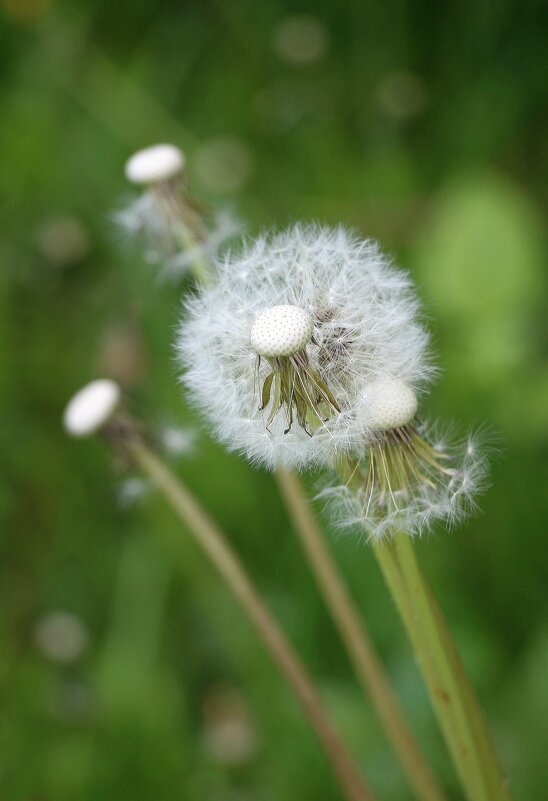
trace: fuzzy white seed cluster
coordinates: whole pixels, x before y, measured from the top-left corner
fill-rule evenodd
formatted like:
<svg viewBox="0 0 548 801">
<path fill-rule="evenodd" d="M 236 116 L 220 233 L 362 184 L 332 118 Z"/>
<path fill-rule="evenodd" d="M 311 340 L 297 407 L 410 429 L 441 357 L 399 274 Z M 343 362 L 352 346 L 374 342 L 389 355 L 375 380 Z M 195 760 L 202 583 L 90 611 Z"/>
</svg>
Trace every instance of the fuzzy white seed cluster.
<svg viewBox="0 0 548 801">
<path fill-rule="evenodd" d="M 75 437 L 83 437 L 91 435 L 103 428 L 110 419 L 118 406 L 121 398 L 121 392 L 119 386 L 110 379 L 98 379 L 83 387 L 71 400 L 65 410 L 63 418 L 64 427 L 69 434 Z"/>
<path fill-rule="evenodd" d="M 160 279 L 178 280 L 189 272 L 197 271 L 196 265 L 213 262 L 230 241 L 242 231 L 242 224 L 227 210 L 205 216 L 188 194 L 184 172 L 186 163 L 185 155 L 173 144 L 159 144 L 142 149 L 130 157 L 125 166 L 125 177 L 143 190 L 131 202 L 114 213 L 113 219 L 128 238 L 139 238 L 145 261 L 160 267 Z"/>
<path fill-rule="evenodd" d="M 185 156 L 179 148 L 170 144 L 158 144 L 136 152 L 127 162 L 125 166 L 125 175 L 130 182 L 141 185 L 153 184 L 168 180 L 181 173 L 185 165 Z"/>
<path fill-rule="evenodd" d="M 346 229 L 297 224 L 282 232 L 268 233 L 246 242 L 240 252 L 232 252 L 216 265 L 218 280 L 187 301 L 187 313 L 176 344 L 185 370 L 184 381 L 197 407 L 206 415 L 219 439 L 233 449 L 243 451 L 253 462 L 274 469 L 280 467 L 303 469 L 319 466 L 334 466 L 343 454 L 360 452 L 375 438 L 379 428 L 369 424 L 364 399 L 372 383 L 395 375 L 414 393 L 435 374 L 428 352 L 428 335 L 422 324 L 419 303 L 407 274 L 395 268 L 372 240 L 361 240 Z M 267 360 L 295 355 L 305 350 L 306 358 L 300 366 L 308 382 L 301 389 L 300 407 L 326 404 L 321 386 L 325 386 L 337 405 L 329 404 L 316 416 L 317 422 L 308 432 L 296 417 L 290 426 L 287 411 L 282 408 L 269 420 L 273 405 L 262 409 L 263 390 L 272 367 Z M 408 416 L 415 404 L 399 400 Z M 289 388 L 301 386 L 288 375 Z M 276 384 L 272 386 L 271 405 L 276 397 Z M 257 353 L 266 357 L 257 364 Z"/>
<path fill-rule="evenodd" d="M 311 316 L 306 310 L 296 306 L 287 304 L 282 304 L 270 308 L 258 315 L 251 329 L 251 345 L 258 354 L 265 357 L 281 357 L 293 355 L 304 349 L 311 340 L 313 332 L 313 321 Z"/>
<path fill-rule="evenodd" d="M 368 422 L 370 426 L 380 431 L 386 431 L 398 428 L 407 424 L 415 417 L 417 410 L 417 396 L 411 387 L 398 379 L 388 378 L 372 382 L 368 387 L 364 399 L 365 410 L 368 417 Z"/>
<path fill-rule="evenodd" d="M 217 280 L 186 302 L 187 315 L 180 329 L 177 345 L 191 398 L 208 419 L 217 437 L 231 449 L 243 452 L 253 462 L 271 469 L 329 467 L 338 472 L 342 463 L 352 471 L 350 481 L 332 483 L 320 494 L 334 504 L 340 525 L 355 526 L 372 538 L 387 536 L 395 529 L 418 535 L 439 519 L 454 523 L 474 508 L 474 497 L 483 484 L 487 463 L 472 440 L 458 448 L 415 419 L 419 395 L 435 374 L 418 299 L 407 273 L 395 268 L 372 240 L 362 240 L 344 229 L 299 224 L 279 233 L 268 233 L 246 243 L 240 253 L 232 252 L 217 265 Z"/>
</svg>

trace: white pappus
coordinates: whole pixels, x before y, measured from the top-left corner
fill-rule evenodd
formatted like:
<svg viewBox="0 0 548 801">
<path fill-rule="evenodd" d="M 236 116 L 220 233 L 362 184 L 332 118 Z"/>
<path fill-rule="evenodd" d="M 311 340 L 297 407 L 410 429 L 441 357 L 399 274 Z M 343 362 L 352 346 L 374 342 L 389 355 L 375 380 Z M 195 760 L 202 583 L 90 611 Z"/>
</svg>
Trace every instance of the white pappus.
<svg viewBox="0 0 548 801">
<path fill-rule="evenodd" d="M 395 531 L 402 531 L 412 536 L 424 533 L 437 521 L 444 521 L 450 528 L 476 509 L 475 495 L 485 487 L 488 470 L 488 462 L 482 442 L 483 433 L 471 434 L 461 443 L 451 442 L 448 436 L 442 437 L 425 423 L 409 423 L 397 427 L 380 431 L 360 458 L 346 460 L 341 474 L 320 492 L 318 497 L 326 500 L 333 513 L 334 522 L 338 527 L 355 529 L 371 539 L 380 539 Z"/>
<path fill-rule="evenodd" d="M 246 244 L 240 253 L 227 255 L 217 266 L 218 281 L 186 302 L 187 314 L 178 336 L 177 349 L 185 371 L 183 380 L 198 408 L 208 417 L 218 438 L 231 449 L 245 453 L 252 462 L 268 467 L 304 468 L 319 465 L 335 465 L 341 456 L 362 451 L 375 436 L 376 422 L 364 413 L 364 400 L 372 383 L 395 377 L 408 387 L 413 397 L 435 373 L 428 352 L 428 335 L 420 319 L 420 306 L 408 275 L 391 264 L 373 240 L 361 240 L 343 227 L 329 228 L 316 225 L 296 225 L 283 232 L 265 234 Z"/>
</svg>

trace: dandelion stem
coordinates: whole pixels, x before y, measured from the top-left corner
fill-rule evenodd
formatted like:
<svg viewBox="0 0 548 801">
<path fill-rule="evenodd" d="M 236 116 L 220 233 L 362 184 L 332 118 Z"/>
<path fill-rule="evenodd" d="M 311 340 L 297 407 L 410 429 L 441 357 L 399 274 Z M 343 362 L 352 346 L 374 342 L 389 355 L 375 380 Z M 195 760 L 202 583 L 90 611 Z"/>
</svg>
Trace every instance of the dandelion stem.
<svg viewBox="0 0 548 801">
<path fill-rule="evenodd" d="M 199 545 L 205 552 L 226 582 L 248 616 L 267 649 L 298 698 L 323 747 L 348 801 L 376 801 L 373 792 L 369 789 L 356 764 L 329 718 L 313 681 L 260 595 L 256 587 L 225 536 L 189 491 L 146 444 L 137 438 L 129 438 L 125 444 L 130 455 L 163 494 Z"/>
<path fill-rule="evenodd" d="M 276 479 L 298 537 L 306 553 L 322 594 L 339 632 L 363 689 L 370 697 L 417 796 L 424 801 L 444 801 L 445 797 L 423 756 L 404 717 L 386 676 L 381 662 L 370 639 L 363 620 L 332 557 L 305 495 L 299 478 L 294 472 L 279 469 L 276 473 Z"/>
<path fill-rule="evenodd" d="M 213 278 L 213 269 L 209 261 L 203 255 L 195 254 L 191 262 L 189 268 L 197 284 L 205 286 L 211 283 Z M 183 251 L 191 251 L 197 247 L 198 241 L 189 233 L 178 232 L 178 237 L 179 243 Z"/>
<path fill-rule="evenodd" d="M 480 707 L 441 612 L 418 565 L 410 538 L 406 533 L 395 533 L 393 537 L 373 543 L 374 551 L 412 643 L 429 692 L 430 698 L 468 801 L 511 801 L 507 782 L 503 775 Z"/>
</svg>

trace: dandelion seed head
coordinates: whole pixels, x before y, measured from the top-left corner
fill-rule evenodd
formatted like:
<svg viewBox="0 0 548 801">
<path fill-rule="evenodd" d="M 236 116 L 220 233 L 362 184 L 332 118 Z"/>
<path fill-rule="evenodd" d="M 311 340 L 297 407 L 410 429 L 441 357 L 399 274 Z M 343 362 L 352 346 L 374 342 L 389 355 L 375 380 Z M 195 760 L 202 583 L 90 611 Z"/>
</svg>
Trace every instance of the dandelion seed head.
<svg viewBox="0 0 548 801">
<path fill-rule="evenodd" d="M 98 379 L 83 387 L 69 402 L 64 412 L 63 421 L 65 429 L 72 437 L 84 437 L 95 433 L 106 425 L 120 403 L 121 393 L 119 386 L 110 379 Z"/>
<path fill-rule="evenodd" d="M 419 303 L 407 274 L 393 266 L 372 240 L 361 240 L 345 229 L 308 225 L 296 225 L 280 233 L 268 233 L 246 243 L 241 252 L 229 253 L 217 263 L 218 282 L 187 301 L 187 314 L 177 340 L 178 353 L 185 370 L 184 381 L 194 401 L 211 423 L 218 438 L 232 449 L 245 453 L 252 462 L 272 468 L 280 466 L 303 469 L 315 465 L 332 465 L 341 453 L 366 445 L 369 434 L 363 423 L 363 396 L 371 383 L 394 375 L 415 392 L 435 373 L 428 351 L 428 335 L 421 321 Z M 273 356 L 258 363 L 251 333 L 264 312 L 278 307 L 296 307 L 303 323 L 302 342 L 310 318 L 314 334 L 305 347 L 298 365 L 306 379 L 292 396 L 299 397 L 299 404 L 283 403 L 271 418 L 272 405 L 277 399 L 273 382 L 270 405 L 262 409 L 260 394 L 273 368 Z M 283 362 L 274 365 L 284 380 L 280 395 L 288 388 L 294 392 L 293 375 Z"/>
<path fill-rule="evenodd" d="M 356 462 L 346 483 L 335 480 L 321 490 L 318 497 L 325 499 L 338 527 L 358 530 L 370 539 L 379 540 L 401 530 L 411 536 L 421 536 L 438 521 L 443 521 L 450 529 L 477 510 L 476 496 L 485 488 L 488 472 L 488 460 L 485 452 L 478 444 L 478 435 L 470 435 L 463 443 L 445 444 L 443 450 L 436 444 L 439 440 L 425 424 L 415 427 L 410 425 L 380 434 L 376 443 L 372 443 L 363 457 Z"/>
<path fill-rule="evenodd" d="M 138 151 L 129 158 L 125 166 L 125 175 L 130 182 L 141 185 L 149 185 L 163 182 L 171 179 L 183 171 L 185 164 L 185 156 L 179 148 L 171 144 L 158 144 Z"/>
</svg>

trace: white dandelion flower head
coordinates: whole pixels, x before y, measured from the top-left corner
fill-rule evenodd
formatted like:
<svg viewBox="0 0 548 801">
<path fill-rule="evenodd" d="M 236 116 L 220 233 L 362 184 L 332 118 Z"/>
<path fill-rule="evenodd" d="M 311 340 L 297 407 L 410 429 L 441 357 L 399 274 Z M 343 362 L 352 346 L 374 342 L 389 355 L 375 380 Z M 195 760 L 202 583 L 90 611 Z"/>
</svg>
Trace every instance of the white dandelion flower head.
<svg viewBox="0 0 548 801">
<path fill-rule="evenodd" d="M 411 536 L 424 534 L 437 521 L 444 521 L 450 528 L 476 510 L 476 495 L 485 488 L 488 471 L 488 462 L 484 448 L 480 447 L 481 433 L 469 436 L 463 443 L 451 444 L 449 436 L 441 437 L 424 423 L 414 424 L 409 422 L 398 427 L 379 431 L 377 437 L 360 459 L 346 461 L 344 484 L 339 480 L 321 491 L 318 496 L 327 500 L 337 526 L 357 530 L 371 539 L 380 539 L 401 530 Z"/>
<path fill-rule="evenodd" d="M 245 453 L 253 462 L 272 468 L 280 466 L 299 468 L 332 464 L 341 454 L 358 449 L 361 453 L 375 427 L 375 420 L 368 424 L 362 408 L 372 382 L 394 378 L 406 383 L 413 397 L 434 372 L 428 353 L 428 336 L 420 320 L 420 306 L 407 274 L 394 267 L 372 240 L 361 240 L 343 228 L 328 228 L 315 225 L 296 225 L 283 232 L 263 235 L 246 245 L 240 253 L 227 255 L 217 266 L 218 282 L 187 302 L 187 316 L 178 335 L 178 351 L 185 370 L 184 381 L 195 402 L 211 422 L 219 439 L 232 449 Z M 412 403 L 408 396 L 404 405 L 409 413 Z"/>
<path fill-rule="evenodd" d="M 184 155 L 176 146 L 164 144 L 150 147 L 136 153 L 127 162 L 125 168 L 126 177 L 133 183 L 142 186 L 144 191 L 113 214 L 113 221 L 128 238 L 138 238 L 143 245 L 145 258 L 148 263 L 161 267 L 159 274 L 162 279 L 178 280 L 199 262 L 204 263 L 216 258 L 228 241 L 241 231 L 241 225 L 227 209 L 211 215 L 207 208 L 193 199 L 188 193 L 185 169 L 186 161 Z"/>
</svg>

